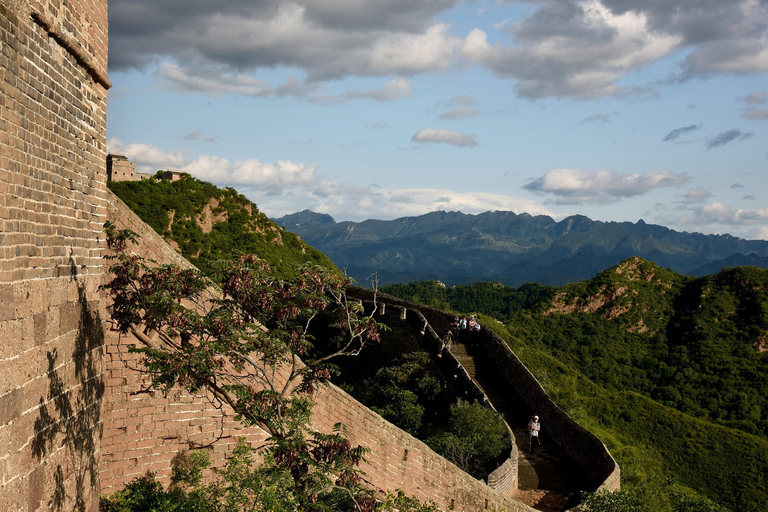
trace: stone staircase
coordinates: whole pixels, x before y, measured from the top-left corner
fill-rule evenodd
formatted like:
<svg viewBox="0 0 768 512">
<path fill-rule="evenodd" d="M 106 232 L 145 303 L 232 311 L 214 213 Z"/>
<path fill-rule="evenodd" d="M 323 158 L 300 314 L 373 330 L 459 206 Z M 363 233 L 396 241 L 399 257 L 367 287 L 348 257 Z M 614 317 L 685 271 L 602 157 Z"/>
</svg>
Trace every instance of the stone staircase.
<svg viewBox="0 0 768 512">
<path fill-rule="evenodd" d="M 556 444 L 546 438 L 546 418 L 540 418 L 544 427 L 540 447 L 536 448 L 535 453 L 531 453 L 526 425 L 532 413 L 519 396 L 494 378 L 492 371 L 486 371 L 482 359 L 476 356 L 471 345 L 455 342 L 450 349 L 453 354 L 470 376 L 483 390 L 496 410 L 503 416 L 513 431 L 519 453 L 518 467 L 519 489 L 516 499 L 532 507 L 545 512 L 560 512 L 575 506 L 579 490 L 585 488 L 583 470 Z"/>
</svg>

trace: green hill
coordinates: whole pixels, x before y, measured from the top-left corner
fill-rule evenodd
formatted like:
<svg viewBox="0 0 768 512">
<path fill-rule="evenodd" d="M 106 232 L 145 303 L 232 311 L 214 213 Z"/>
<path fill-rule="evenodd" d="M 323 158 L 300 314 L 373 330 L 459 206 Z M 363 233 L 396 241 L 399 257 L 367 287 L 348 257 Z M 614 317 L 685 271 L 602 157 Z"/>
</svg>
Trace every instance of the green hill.
<svg viewBox="0 0 768 512">
<path fill-rule="evenodd" d="M 188 260 L 206 273 L 212 271 L 218 260 L 229 260 L 239 254 L 255 254 L 268 262 L 278 277 L 290 277 L 298 265 L 309 261 L 330 268 L 336 268 L 326 256 L 309 246 L 296 235 L 285 231 L 260 212 L 255 204 L 231 188 L 220 188 L 184 174 L 182 179 L 172 182 L 155 179 L 130 182 L 109 182 L 109 188 L 122 200 L 145 222 L 161 235 Z"/>
<path fill-rule="evenodd" d="M 385 287 L 382 291 L 407 299 L 460 311 L 484 313 L 486 325 L 499 332 L 542 383 L 556 403 L 604 440 L 622 467 L 622 480 L 626 487 L 642 495 L 650 510 L 720 510 L 689 505 L 704 496 L 732 510 L 768 510 L 768 291 L 768 270 L 752 267 L 738 267 L 700 278 L 678 275 L 639 258 L 631 258 L 587 281 L 556 287 L 529 285 L 512 289 L 493 282 L 446 288 L 435 281 Z"/>
<path fill-rule="evenodd" d="M 638 222 L 600 222 L 577 214 L 557 222 L 549 216 L 534 216 L 506 211 L 493 211 L 475 215 L 441 211 L 390 220 L 367 220 L 360 222 L 337 222 L 330 216 L 305 211 L 275 219 L 277 223 L 304 238 L 308 243 L 322 251 L 337 265 L 346 269 L 350 276 L 361 279 L 376 272 L 380 283 L 386 284 L 438 279 L 448 285 L 493 280 L 513 287 L 529 282 L 558 285 L 590 278 L 632 256 L 639 256 L 680 273 L 701 276 L 710 268 L 716 272 L 725 267 L 745 264 L 768 267 L 768 241 L 739 239 L 730 235 L 708 235 L 675 231 L 662 226 Z"/>
</svg>

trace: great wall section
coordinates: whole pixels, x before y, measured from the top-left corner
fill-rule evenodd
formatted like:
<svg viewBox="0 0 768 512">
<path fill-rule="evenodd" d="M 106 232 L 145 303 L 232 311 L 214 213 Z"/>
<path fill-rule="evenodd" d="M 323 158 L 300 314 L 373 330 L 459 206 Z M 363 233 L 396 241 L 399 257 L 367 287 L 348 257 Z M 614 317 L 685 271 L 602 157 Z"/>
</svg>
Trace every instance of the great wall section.
<svg viewBox="0 0 768 512">
<path fill-rule="evenodd" d="M 141 380 L 126 349 L 132 341 L 112 331 L 99 287 L 105 280 L 103 225 L 107 218 L 142 234 L 141 253 L 161 262 L 186 263 L 106 189 L 106 179 L 107 11 L 107 0 L 58 0 L 38 1 L 0 0 L 0 504 L 8 512 L 35 512 L 45 510 L 97 511 L 99 495 L 116 490 L 148 469 L 167 479 L 173 458 L 195 446 L 208 445 L 214 460 L 220 463 L 238 435 L 259 443 L 266 435 L 257 428 L 242 430 L 231 418 L 209 408 L 206 400 L 179 393 L 165 396 L 135 395 Z M 314 417 L 316 428 L 326 430 L 338 420 L 348 425 L 353 440 L 372 448 L 365 469 L 372 488 L 399 488 L 422 499 L 433 499 L 443 510 L 533 510 L 516 499 L 519 477 L 517 452 L 488 479 L 490 486 L 464 473 L 411 436 L 393 426 L 332 385 L 319 389 Z M 547 431 L 589 475 L 592 487 L 619 488 L 618 467 L 600 442 L 561 412 L 503 343 L 489 334 L 482 347 L 493 358 L 511 362 L 498 368 L 502 378 L 547 420 Z M 427 344 L 447 319 L 439 312 L 394 301 L 388 303 L 386 316 L 401 308 L 397 318 L 424 331 Z M 467 374 L 466 385 L 475 386 Z"/>
</svg>

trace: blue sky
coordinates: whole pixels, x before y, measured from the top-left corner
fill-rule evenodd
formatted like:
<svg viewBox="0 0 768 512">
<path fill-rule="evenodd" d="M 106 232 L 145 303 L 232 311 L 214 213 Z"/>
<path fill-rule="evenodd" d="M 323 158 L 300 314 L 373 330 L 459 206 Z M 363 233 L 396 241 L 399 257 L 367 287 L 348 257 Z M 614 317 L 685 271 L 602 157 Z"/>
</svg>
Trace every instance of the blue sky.
<svg viewBox="0 0 768 512">
<path fill-rule="evenodd" d="M 331 214 L 336 220 L 389 219 L 440 210 L 471 213 L 500 209 L 561 217 L 579 213 L 597 220 L 644 221 L 680 230 L 768 239 L 768 0 L 539 0 L 519 1 L 395 0 L 221 0 L 110 0 L 110 89 L 108 101 L 108 150 L 126 154 L 142 171 L 177 168 L 222 186 L 234 186 L 273 218 L 305 209 Z"/>
</svg>

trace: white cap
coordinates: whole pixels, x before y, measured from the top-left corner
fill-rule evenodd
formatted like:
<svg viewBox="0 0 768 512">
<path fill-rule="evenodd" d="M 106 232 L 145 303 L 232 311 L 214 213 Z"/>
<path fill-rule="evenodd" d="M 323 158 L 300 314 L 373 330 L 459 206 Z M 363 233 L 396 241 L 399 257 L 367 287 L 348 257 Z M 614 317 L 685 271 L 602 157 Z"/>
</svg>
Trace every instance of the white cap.
<svg viewBox="0 0 768 512">
<path fill-rule="evenodd" d="M 534 416 L 534 419 L 538 420 L 540 418 L 538 416 Z"/>
</svg>

